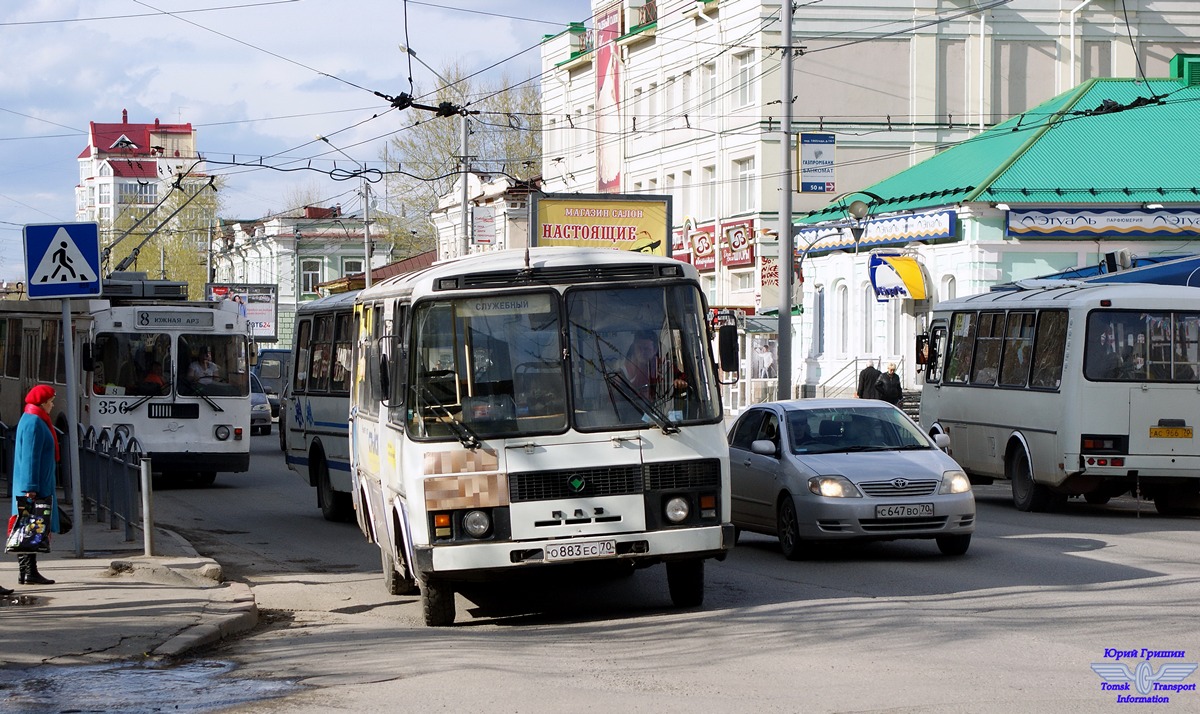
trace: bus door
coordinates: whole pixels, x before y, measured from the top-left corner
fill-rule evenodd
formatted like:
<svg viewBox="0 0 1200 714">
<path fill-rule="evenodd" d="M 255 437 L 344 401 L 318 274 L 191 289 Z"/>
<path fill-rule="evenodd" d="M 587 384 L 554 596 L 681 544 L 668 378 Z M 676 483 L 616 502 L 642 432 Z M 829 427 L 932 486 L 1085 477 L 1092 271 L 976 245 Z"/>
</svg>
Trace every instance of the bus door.
<svg viewBox="0 0 1200 714">
<path fill-rule="evenodd" d="M 20 392 L 23 396 L 38 383 L 39 367 L 39 358 L 42 353 L 41 346 L 41 326 L 35 327 L 24 326 L 22 332 L 23 353 L 26 357 L 21 362 L 20 379 L 21 387 Z"/>
<path fill-rule="evenodd" d="M 1179 385 L 1135 385 L 1129 389 L 1129 455 L 1181 456 L 1194 456 L 1200 452 L 1196 403 L 1197 399 L 1196 391 L 1192 388 L 1183 388 Z"/>
</svg>

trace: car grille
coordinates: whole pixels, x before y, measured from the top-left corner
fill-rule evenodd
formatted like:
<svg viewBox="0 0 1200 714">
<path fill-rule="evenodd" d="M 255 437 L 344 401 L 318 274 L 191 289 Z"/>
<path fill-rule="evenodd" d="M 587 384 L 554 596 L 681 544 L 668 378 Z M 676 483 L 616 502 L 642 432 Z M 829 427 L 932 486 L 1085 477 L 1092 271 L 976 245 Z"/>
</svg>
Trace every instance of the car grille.
<svg viewBox="0 0 1200 714">
<path fill-rule="evenodd" d="M 548 500 L 586 496 L 604 496 L 638 494 L 649 491 L 692 490 L 720 487 L 720 463 L 716 459 L 679 462 L 663 462 L 640 465 L 578 469 L 563 469 L 539 472 L 514 472 L 509 474 L 510 501 L 514 503 Z"/>
<path fill-rule="evenodd" d="M 893 533 L 911 531 L 939 530 L 945 527 L 947 517 L 936 517 L 901 519 L 864 519 L 859 522 L 862 530 L 869 533 L 876 532 L 886 532 Z"/>
<path fill-rule="evenodd" d="M 868 482 L 859 484 L 860 488 L 867 497 L 923 496 L 935 493 L 938 485 L 938 480 L 922 480 L 893 479 L 886 481 L 880 481 Z"/>
</svg>

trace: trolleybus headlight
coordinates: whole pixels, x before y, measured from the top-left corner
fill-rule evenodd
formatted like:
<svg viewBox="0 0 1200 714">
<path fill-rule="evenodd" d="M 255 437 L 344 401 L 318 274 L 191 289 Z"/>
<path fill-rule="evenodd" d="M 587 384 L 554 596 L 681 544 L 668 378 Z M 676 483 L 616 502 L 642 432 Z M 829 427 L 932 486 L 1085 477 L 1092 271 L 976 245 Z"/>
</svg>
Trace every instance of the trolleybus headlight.
<svg viewBox="0 0 1200 714">
<path fill-rule="evenodd" d="M 970 482 L 965 473 L 959 470 L 950 470 L 944 472 L 939 492 L 941 494 L 956 494 L 969 492 L 971 489 Z"/>
<path fill-rule="evenodd" d="M 215 428 L 215 435 L 217 439 L 223 441 L 228 440 L 231 434 L 230 427 L 226 425 L 220 425 Z"/>
<path fill-rule="evenodd" d="M 486 512 L 479 510 L 473 510 L 468 512 L 463 516 L 462 525 L 467 534 L 474 538 L 482 538 L 489 532 L 491 525 L 491 520 L 489 516 Z"/>
<path fill-rule="evenodd" d="M 690 512 L 690 504 L 686 498 L 677 496 L 669 499 L 665 506 L 664 512 L 667 519 L 673 523 L 679 523 L 684 521 L 688 516 Z"/>
</svg>

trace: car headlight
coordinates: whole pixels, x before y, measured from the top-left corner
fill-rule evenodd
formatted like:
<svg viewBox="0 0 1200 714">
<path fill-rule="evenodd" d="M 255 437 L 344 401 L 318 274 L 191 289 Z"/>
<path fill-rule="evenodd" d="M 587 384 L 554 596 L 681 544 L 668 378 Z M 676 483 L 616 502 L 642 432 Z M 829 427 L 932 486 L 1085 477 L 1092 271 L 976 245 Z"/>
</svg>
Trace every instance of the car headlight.
<svg viewBox="0 0 1200 714">
<path fill-rule="evenodd" d="M 462 525 L 467 534 L 474 538 L 480 538 L 485 536 L 490 529 L 490 517 L 486 512 L 479 510 L 471 510 L 463 516 Z"/>
<path fill-rule="evenodd" d="M 814 495 L 833 498 L 859 498 L 863 495 L 850 480 L 842 476 L 816 476 L 809 479 L 809 489 Z"/>
<path fill-rule="evenodd" d="M 942 481 L 939 490 L 939 494 L 956 494 L 969 492 L 971 489 L 970 481 L 966 474 L 960 470 L 948 470 L 943 473 Z"/>
<path fill-rule="evenodd" d="M 252 407 L 252 411 L 270 411 L 270 404 L 253 404 Z"/>
</svg>

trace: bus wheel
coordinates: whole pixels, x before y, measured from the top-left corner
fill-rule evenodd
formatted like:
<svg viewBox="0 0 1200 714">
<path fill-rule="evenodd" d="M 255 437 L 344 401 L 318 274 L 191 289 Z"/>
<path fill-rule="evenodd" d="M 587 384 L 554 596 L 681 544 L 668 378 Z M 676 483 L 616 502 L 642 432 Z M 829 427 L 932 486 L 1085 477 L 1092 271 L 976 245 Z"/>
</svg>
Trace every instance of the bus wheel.
<svg viewBox="0 0 1200 714">
<path fill-rule="evenodd" d="M 213 485 L 215 481 L 216 475 L 216 471 L 202 471 L 196 473 L 194 479 L 195 484 L 202 487 L 208 487 Z"/>
<path fill-rule="evenodd" d="M 944 555 L 951 556 L 960 556 L 965 554 L 969 548 L 972 538 L 971 534 L 948 534 L 935 537 L 936 543 L 939 549 Z"/>
<path fill-rule="evenodd" d="M 1013 502 L 1016 508 L 1021 511 L 1043 512 L 1049 509 L 1054 500 L 1052 492 L 1044 485 L 1035 482 L 1028 456 L 1023 448 L 1017 448 L 1014 453 L 1010 465 L 1010 474 Z"/>
<path fill-rule="evenodd" d="M 1110 501 L 1112 496 L 1103 490 L 1096 490 L 1084 494 L 1085 501 L 1089 504 L 1096 505 L 1105 505 Z"/>
<path fill-rule="evenodd" d="M 422 602 L 425 625 L 433 627 L 447 626 L 453 624 L 455 616 L 454 589 L 446 584 L 433 581 L 426 581 L 422 587 Z"/>
<path fill-rule="evenodd" d="M 704 594 L 704 559 L 691 559 L 693 560 L 669 561 L 665 564 L 669 591 L 673 604 L 677 607 L 684 608 L 698 607 L 703 604 Z"/>
<path fill-rule="evenodd" d="M 349 521 L 352 513 L 349 494 L 334 491 L 331 485 L 327 463 L 323 456 L 318 456 L 315 466 L 317 474 L 318 504 L 325 520 L 335 522 Z"/>
<path fill-rule="evenodd" d="M 414 579 L 405 579 L 395 568 L 392 559 L 385 547 L 380 548 L 385 589 L 390 595 L 409 595 L 416 594 L 419 590 Z"/>
</svg>

